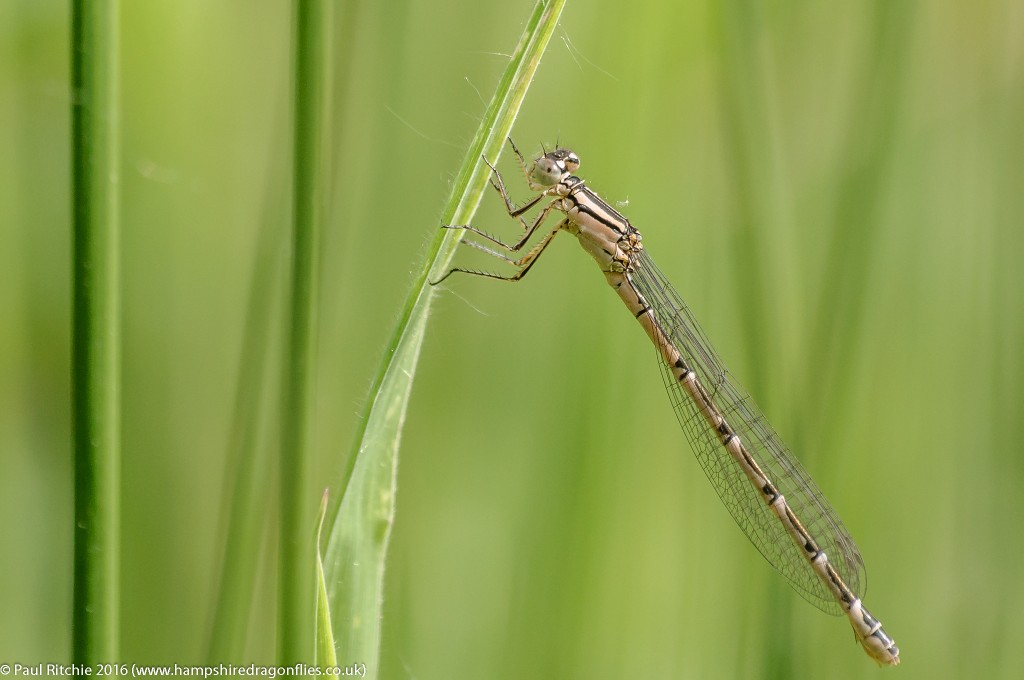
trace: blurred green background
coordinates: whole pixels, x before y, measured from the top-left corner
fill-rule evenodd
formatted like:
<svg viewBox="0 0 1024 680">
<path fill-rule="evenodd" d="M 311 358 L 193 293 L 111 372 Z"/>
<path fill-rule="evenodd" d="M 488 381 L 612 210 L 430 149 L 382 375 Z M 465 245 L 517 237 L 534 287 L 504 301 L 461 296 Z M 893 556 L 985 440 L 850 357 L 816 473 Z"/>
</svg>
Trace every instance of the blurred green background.
<svg viewBox="0 0 1024 680">
<path fill-rule="evenodd" d="M 1017 1 L 570 2 L 513 133 L 525 153 L 557 140 L 579 152 L 588 184 L 626 211 L 719 350 L 842 515 L 869 565 L 866 602 L 902 647 L 901 678 L 1020 677 L 1023 667 L 1024 418 L 1024 273 L 1024 5 Z M 652 347 L 572 239 L 563 235 L 525 281 L 515 286 L 466 277 L 449 279 L 438 292 L 409 410 L 399 473 L 397 516 L 386 578 L 382 678 L 607 678 L 866 677 L 881 673 L 854 643 L 850 628 L 802 601 L 751 547 L 721 505 L 685 442 L 663 392 Z M 280 266 L 256 268 L 262 238 L 284 249 L 289 192 L 290 2 L 125 1 L 123 11 L 123 226 L 124 344 L 123 655 L 128 662 L 197 664 L 205 658 L 224 540 L 221 515 L 227 453 L 251 295 L 274 311 L 283 285 Z M 336 4 L 334 35 L 333 187 L 324 237 L 318 415 L 319 486 L 335 486 L 373 375 L 462 157 L 532 3 L 389 1 Z M 0 662 L 67 662 L 70 652 L 72 513 L 69 417 L 69 183 L 68 2 L 2 0 L 0 12 Z M 274 529 L 270 514 L 246 662 L 273 660 Z M 475 222 L 492 233 L 516 233 L 490 193 Z M 274 418 L 269 416 L 254 450 L 273 447 Z M 480 257 L 462 248 L 463 264 L 480 266 Z"/>
</svg>

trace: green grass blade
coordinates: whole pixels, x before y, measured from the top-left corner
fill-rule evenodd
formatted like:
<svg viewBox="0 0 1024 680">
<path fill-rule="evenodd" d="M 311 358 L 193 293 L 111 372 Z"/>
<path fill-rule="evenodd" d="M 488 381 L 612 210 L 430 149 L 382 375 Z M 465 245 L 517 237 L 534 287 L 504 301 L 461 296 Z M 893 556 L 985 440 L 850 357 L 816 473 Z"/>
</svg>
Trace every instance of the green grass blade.
<svg viewBox="0 0 1024 680">
<path fill-rule="evenodd" d="M 223 554 L 213 609 L 207 657 L 210 666 L 220 662 L 244 663 L 244 646 L 253 621 L 254 593 L 263 542 L 272 510 L 264 500 L 273 494 L 273 456 L 277 449 L 277 423 L 271 411 L 276 412 L 277 402 L 272 362 L 279 339 L 272 329 L 279 320 L 284 258 L 281 226 L 287 210 L 287 193 L 278 190 L 288 182 L 287 160 L 282 152 L 274 152 L 268 157 L 267 166 L 269 170 L 263 192 L 264 204 L 250 280 L 231 423 L 221 504 Z M 284 108 L 277 117 L 283 134 Z M 271 149 L 284 150 L 284 143 L 273 143 Z"/>
<path fill-rule="evenodd" d="M 322 158 L 327 59 L 329 0 L 296 0 L 294 51 L 295 84 L 294 151 L 294 206 L 288 335 L 285 362 L 284 397 L 280 467 L 280 541 L 278 631 L 278 659 L 282 666 L 311 661 L 314 653 L 314 573 L 310 563 L 315 548 L 309 529 L 313 523 L 311 422 L 315 368 L 315 342 L 319 238 L 324 190 L 326 183 Z"/>
<path fill-rule="evenodd" d="M 73 255 L 73 339 L 72 380 L 75 464 L 75 523 L 73 617 L 73 661 L 89 665 L 114 662 L 118 659 L 120 530 L 120 380 L 119 207 L 119 99 L 118 76 L 119 42 L 119 3 L 114 0 L 75 0 L 72 4 L 72 179 L 74 250 Z"/>
<path fill-rule="evenodd" d="M 394 513 L 397 454 L 406 409 L 433 294 L 427 277 L 438 276 L 450 262 L 460 235 L 439 229 L 407 300 L 372 389 L 355 448 L 342 478 L 340 506 L 333 518 L 327 552 L 327 587 L 342 663 L 365 662 L 373 676 L 378 670 L 384 562 Z M 442 216 L 442 223 L 468 223 L 475 211 L 487 184 L 488 171 L 480 157 L 498 158 L 564 6 L 564 0 L 538 3 L 501 79 L 467 153 Z"/>
<path fill-rule="evenodd" d="M 317 584 L 316 655 L 316 663 L 320 668 L 337 666 L 337 657 L 330 614 L 330 609 L 321 551 L 320 547 L 322 538 L 324 519 L 327 513 L 329 493 L 325 490 L 322 499 L 319 514 L 317 534 L 316 579 Z"/>
<path fill-rule="evenodd" d="M 883 235 L 879 233 L 888 166 L 892 163 L 893 140 L 899 121 L 900 94 L 905 88 L 911 47 L 904 38 L 916 17 L 913 5 L 879 2 L 871 6 L 878 29 L 872 34 L 876 43 L 864 55 L 863 71 L 856 82 L 861 92 L 852 99 L 864 108 L 850 119 L 850 129 L 844 137 L 847 145 L 840 155 L 846 160 L 829 229 L 830 242 L 823 264 L 831 274 L 824 281 L 817 302 L 818 311 L 813 318 L 811 347 L 829 347 L 829 352 L 812 353 L 805 365 L 805 392 L 810 395 L 819 394 L 823 386 L 848 384 L 847 374 L 854 369 L 850 362 L 835 362 L 835 368 L 825 365 L 827 357 L 850 355 L 858 339 L 864 314 L 863 283 L 869 280 L 873 252 Z M 839 396 L 832 386 L 827 397 L 814 400 L 822 409 L 836 410 Z M 874 104 L 879 100 L 893 103 L 883 108 Z M 811 419 L 825 421 L 819 414 Z"/>
</svg>

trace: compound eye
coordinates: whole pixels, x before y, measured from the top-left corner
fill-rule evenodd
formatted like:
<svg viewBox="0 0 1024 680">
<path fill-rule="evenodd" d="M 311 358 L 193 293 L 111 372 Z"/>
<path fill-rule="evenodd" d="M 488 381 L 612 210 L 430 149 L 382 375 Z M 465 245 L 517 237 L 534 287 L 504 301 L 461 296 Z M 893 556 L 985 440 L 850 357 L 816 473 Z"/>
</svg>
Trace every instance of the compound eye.
<svg viewBox="0 0 1024 680">
<path fill-rule="evenodd" d="M 561 161 L 555 161 L 549 158 L 541 158 L 536 161 L 531 175 L 533 176 L 534 180 L 544 185 L 550 186 L 558 182 L 564 172 Z"/>
</svg>

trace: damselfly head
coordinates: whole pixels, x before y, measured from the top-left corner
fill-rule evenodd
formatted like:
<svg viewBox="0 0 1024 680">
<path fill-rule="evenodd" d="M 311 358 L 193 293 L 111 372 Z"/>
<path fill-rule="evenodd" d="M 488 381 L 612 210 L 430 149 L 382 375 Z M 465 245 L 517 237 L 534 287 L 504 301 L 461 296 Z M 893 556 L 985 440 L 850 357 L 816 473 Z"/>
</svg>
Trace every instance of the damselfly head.
<svg viewBox="0 0 1024 680">
<path fill-rule="evenodd" d="M 547 186 L 554 185 L 577 170 L 580 164 L 579 158 L 573 151 L 562 148 L 558 148 L 539 157 L 534 163 L 531 172 L 532 179 L 540 184 Z"/>
</svg>

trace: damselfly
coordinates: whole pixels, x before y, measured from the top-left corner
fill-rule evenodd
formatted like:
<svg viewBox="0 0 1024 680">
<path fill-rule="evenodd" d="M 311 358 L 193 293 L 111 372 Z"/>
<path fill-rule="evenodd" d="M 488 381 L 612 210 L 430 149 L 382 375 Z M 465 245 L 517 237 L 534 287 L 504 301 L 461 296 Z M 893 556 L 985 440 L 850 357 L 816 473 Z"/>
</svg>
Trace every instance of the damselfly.
<svg viewBox="0 0 1024 680">
<path fill-rule="evenodd" d="M 492 171 L 491 182 L 504 201 L 509 215 L 520 222 L 526 233 L 510 245 L 470 225 L 446 227 L 470 231 L 510 253 L 519 253 L 553 210 L 565 217 L 531 249 L 518 260 L 472 240 L 463 243 L 508 262 L 516 268 L 511 276 L 460 268 L 450 269 L 436 284 L 456 271 L 513 282 L 524 277 L 560 230 L 572 233 L 599 265 L 609 283 L 657 346 L 664 380 L 675 412 L 704 470 L 729 512 L 760 552 L 804 598 L 827 613 L 847 616 L 861 645 L 879 664 L 898 665 L 899 647 L 859 600 L 866 578 L 862 557 L 839 517 L 742 387 L 732 378 L 679 294 L 654 264 L 641 243 L 641 233 L 574 174 L 581 162 L 575 153 L 562 147 L 545 153 L 529 165 L 509 139 L 530 189 L 538 194 L 522 206 L 515 207 L 496 168 L 485 160 Z M 530 224 L 522 216 L 547 199 L 551 199 Z"/>
</svg>

